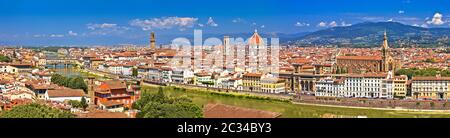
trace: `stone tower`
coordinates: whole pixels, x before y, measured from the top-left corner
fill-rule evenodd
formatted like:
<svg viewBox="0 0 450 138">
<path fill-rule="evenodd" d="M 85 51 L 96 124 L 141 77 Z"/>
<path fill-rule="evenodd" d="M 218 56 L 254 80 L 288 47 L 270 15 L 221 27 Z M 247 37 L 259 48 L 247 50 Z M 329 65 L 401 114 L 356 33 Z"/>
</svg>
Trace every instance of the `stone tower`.
<svg viewBox="0 0 450 138">
<path fill-rule="evenodd" d="M 389 52 L 388 40 L 386 31 L 384 31 L 384 35 L 383 42 L 381 50 L 382 54 L 382 71 L 387 72 L 389 71 L 389 61 L 390 57 Z"/>
<path fill-rule="evenodd" d="M 150 47 L 151 49 L 155 49 L 155 33 L 153 32 L 151 32 L 150 39 Z"/>
</svg>

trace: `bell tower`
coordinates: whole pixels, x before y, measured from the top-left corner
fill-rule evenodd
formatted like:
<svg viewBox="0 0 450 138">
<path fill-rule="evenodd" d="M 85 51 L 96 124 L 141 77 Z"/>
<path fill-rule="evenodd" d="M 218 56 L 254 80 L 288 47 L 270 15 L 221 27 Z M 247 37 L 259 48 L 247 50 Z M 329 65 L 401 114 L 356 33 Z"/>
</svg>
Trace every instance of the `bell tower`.
<svg viewBox="0 0 450 138">
<path fill-rule="evenodd" d="M 150 47 L 151 49 L 155 49 L 155 33 L 153 32 L 151 32 L 150 37 Z"/>
<path fill-rule="evenodd" d="M 384 35 L 383 42 L 381 49 L 382 55 L 382 62 L 383 68 L 382 66 L 382 71 L 385 72 L 389 71 L 389 58 L 390 60 L 389 49 L 388 42 L 387 33 L 388 32 L 384 31 Z"/>
</svg>

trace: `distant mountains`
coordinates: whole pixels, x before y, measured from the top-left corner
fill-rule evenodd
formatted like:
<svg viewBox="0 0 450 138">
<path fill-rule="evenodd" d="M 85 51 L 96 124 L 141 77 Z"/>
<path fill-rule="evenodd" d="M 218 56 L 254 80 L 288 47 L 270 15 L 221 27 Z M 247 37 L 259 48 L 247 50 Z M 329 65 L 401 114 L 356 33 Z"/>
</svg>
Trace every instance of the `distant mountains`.
<svg viewBox="0 0 450 138">
<path fill-rule="evenodd" d="M 259 33 L 263 38 L 267 38 L 269 42 L 271 40 L 268 38 L 278 38 L 280 39 L 280 43 L 285 43 L 290 41 L 294 41 L 298 39 L 298 38 L 306 35 L 312 32 L 301 32 L 299 33 L 288 34 L 286 33 Z M 222 39 L 225 37 L 223 36 L 228 36 L 231 38 L 242 38 L 245 40 L 251 37 L 254 33 L 255 32 L 250 32 L 248 33 L 238 33 L 218 34 L 210 34 L 208 33 L 202 34 L 203 41 L 208 38 L 217 38 Z M 184 37 L 188 39 L 189 39 L 192 43 L 194 38 L 192 34 L 187 34 L 183 35 L 180 35 L 167 37 L 167 38 L 171 38 L 164 41 L 163 42 L 167 43 L 171 43 L 171 39 L 172 40 L 176 37 Z"/>
<path fill-rule="evenodd" d="M 383 34 L 386 29 L 390 45 L 395 47 L 418 46 L 449 46 L 450 42 L 449 35 L 450 37 L 450 28 L 425 28 L 407 25 L 396 22 L 365 22 L 345 27 L 335 27 L 317 31 L 287 41 L 288 44 L 301 45 L 330 44 L 349 46 L 358 47 L 368 47 L 375 46 L 380 44 L 383 38 Z"/>
</svg>

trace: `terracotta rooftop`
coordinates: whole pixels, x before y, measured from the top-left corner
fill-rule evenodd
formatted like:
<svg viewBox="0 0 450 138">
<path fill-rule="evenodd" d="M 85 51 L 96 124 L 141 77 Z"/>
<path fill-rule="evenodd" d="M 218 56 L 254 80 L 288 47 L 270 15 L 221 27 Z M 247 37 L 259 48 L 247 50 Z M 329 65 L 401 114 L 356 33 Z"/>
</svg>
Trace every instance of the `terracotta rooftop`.
<svg viewBox="0 0 450 138">
<path fill-rule="evenodd" d="M 129 118 L 125 113 L 119 112 L 110 112 L 98 110 L 94 110 L 96 111 L 92 111 L 88 113 L 81 113 L 77 114 L 77 118 Z"/>
<path fill-rule="evenodd" d="M 118 105 L 124 105 L 124 103 L 122 103 L 114 101 L 104 101 L 106 102 L 101 102 L 101 104 L 107 107 Z"/>
<path fill-rule="evenodd" d="M 101 87 L 99 88 L 104 90 L 109 89 L 126 89 L 126 83 L 125 81 L 113 80 L 106 80 L 108 81 L 104 81 L 102 85 L 98 86 Z"/>
<path fill-rule="evenodd" d="M 242 76 L 247 77 L 261 77 L 262 75 L 263 74 L 255 73 L 247 73 Z"/>
<path fill-rule="evenodd" d="M 205 118 L 276 118 L 281 116 L 281 114 L 280 113 L 267 111 L 253 109 L 240 107 L 227 105 L 221 104 L 208 104 L 203 109 Z"/>
<path fill-rule="evenodd" d="M 81 89 L 74 89 L 64 88 L 66 89 L 62 89 L 48 90 L 47 92 L 49 97 L 80 97 L 84 96 L 84 91 Z"/>
<path fill-rule="evenodd" d="M 432 81 L 430 80 L 437 81 L 450 81 L 450 77 L 413 77 L 412 80 L 415 81 L 425 81 L 429 80 Z"/>
<path fill-rule="evenodd" d="M 337 59 L 348 60 L 381 60 L 383 59 L 379 56 L 338 56 Z"/>
<path fill-rule="evenodd" d="M 368 73 L 364 74 L 350 74 L 346 77 L 387 77 L 387 74 L 385 73 Z"/>
</svg>

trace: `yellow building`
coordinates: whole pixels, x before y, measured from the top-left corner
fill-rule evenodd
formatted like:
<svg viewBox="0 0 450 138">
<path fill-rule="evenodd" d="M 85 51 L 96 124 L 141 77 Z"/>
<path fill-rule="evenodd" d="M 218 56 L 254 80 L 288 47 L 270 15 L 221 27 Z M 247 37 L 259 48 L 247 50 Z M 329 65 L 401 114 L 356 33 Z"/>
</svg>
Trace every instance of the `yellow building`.
<svg viewBox="0 0 450 138">
<path fill-rule="evenodd" d="M 94 58 L 92 59 L 91 60 L 91 67 L 94 69 L 98 69 L 99 66 L 104 63 L 105 60 L 100 58 Z"/>
<path fill-rule="evenodd" d="M 283 79 L 273 78 L 265 78 L 261 80 L 261 90 L 262 92 L 271 93 L 284 93 L 285 91 L 285 82 L 287 82 Z"/>
<path fill-rule="evenodd" d="M 244 90 L 253 91 L 259 91 L 261 90 L 261 86 L 260 81 L 261 83 L 262 74 L 256 73 L 247 73 L 245 74 L 244 74 L 242 79 L 243 85 Z"/>
<path fill-rule="evenodd" d="M 438 76 L 434 77 L 413 77 L 411 87 L 412 95 L 414 99 L 450 99 L 450 77 L 443 77 Z"/>
<path fill-rule="evenodd" d="M 394 88 L 393 86 L 394 97 L 397 98 L 405 98 L 407 93 L 407 85 L 408 77 L 406 75 L 402 75 L 400 76 L 396 76 L 393 78 Z"/>
</svg>

